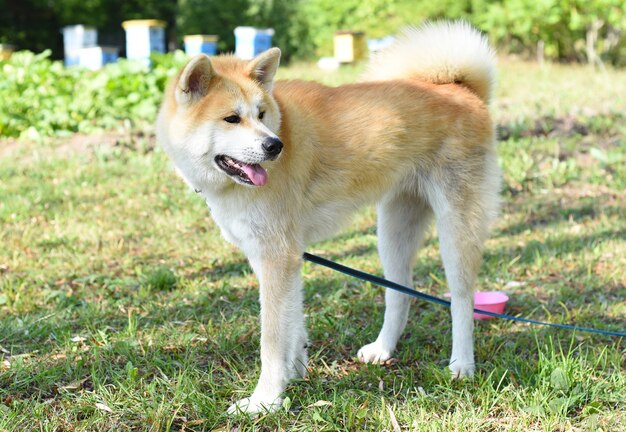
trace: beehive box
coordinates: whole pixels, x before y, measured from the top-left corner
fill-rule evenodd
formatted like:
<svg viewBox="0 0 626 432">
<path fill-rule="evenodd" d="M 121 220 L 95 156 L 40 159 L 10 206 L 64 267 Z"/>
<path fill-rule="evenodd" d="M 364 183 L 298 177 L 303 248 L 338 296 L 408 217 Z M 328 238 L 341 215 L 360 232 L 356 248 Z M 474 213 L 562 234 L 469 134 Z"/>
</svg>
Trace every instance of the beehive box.
<svg viewBox="0 0 626 432">
<path fill-rule="evenodd" d="M 274 30 L 270 28 L 264 29 L 249 27 L 237 27 L 234 32 L 236 39 L 236 47 L 235 54 L 242 59 L 251 59 L 262 52 L 267 50 L 272 47 L 272 38 L 274 34 Z"/>
<path fill-rule="evenodd" d="M 214 35 L 187 35 L 183 37 L 184 41 L 185 51 L 189 56 L 194 55 L 202 53 L 209 55 L 215 55 L 217 52 L 217 48 L 218 36 Z"/>
<path fill-rule="evenodd" d="M 334 37 L 334 55 L 337 60 L 342 63 L 353 63 L 364 59 L 367 51 L 366 46 L 365 33 L 359 31 L 343 30 L 335 32 Z"/>
<path fill-rule="evenodd" d="M 66 66 L 77 65 L 79 62 L 79 51 L 83 48 L 92 47 L 97 45 L 97 30 L 94 28 L 81 25 L 72 25 L 61 28 L 61 33 L 63 34 L 64 52 L 64 62 Z"/>
<path fill-rule="evenodd" d="M 81 48 L 78 53 L 78 65 L 93 70 L 101 69 L 105 64 L 116 62 L 118 58 L 118 48 L 114 47 L 94 46 L 96 47 Z"/>
<path fill-rule="evenodd" d="M 166 23 L 160 20 L 149 19 L 145 20 L 134 20 L 124 21 L 122 24 L 126 34 L 126 57 L 129 59 L 142 61 L 148 65 L 150 61 L 150 54 L 153 52 L 165 53 L 166 49 L 165 44 L 165 31 Z"/>
</svg>

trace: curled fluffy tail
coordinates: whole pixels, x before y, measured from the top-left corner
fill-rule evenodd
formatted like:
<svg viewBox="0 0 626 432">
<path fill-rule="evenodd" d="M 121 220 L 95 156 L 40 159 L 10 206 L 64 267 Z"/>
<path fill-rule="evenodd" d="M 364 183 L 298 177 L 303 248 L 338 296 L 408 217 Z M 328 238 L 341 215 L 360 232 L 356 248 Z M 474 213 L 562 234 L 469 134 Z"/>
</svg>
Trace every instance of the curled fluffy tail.
<svg viewBox="0 0 626 432">
<path fill-rule="evenodd" d="M 490 99 L 495 78 L 495 53 L 484 36 L 466 21 L 442 21 L 426 23 L 416 28 L 408 28 L 402 31 L 392 45 L 372 57 L 364 79 L 368 81 L 375 81 L 414 78 L 438 84 L 455 83 L 467 87 L 487 103 Z"/>
</svg>

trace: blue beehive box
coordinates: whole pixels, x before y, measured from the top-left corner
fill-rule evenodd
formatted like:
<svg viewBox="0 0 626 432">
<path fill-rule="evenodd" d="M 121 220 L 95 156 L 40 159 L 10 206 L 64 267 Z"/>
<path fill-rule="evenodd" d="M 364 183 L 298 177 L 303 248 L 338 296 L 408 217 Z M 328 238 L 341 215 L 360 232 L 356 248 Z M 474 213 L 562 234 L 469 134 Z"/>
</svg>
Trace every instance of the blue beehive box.
<svg viewBox="0 0 626 432">
<path fill-rule="evenodd" d="M 64 52 L 64 61 L 66 66 L 77 65 L 79 62 L 79 53 L 81 49 L 96 46 L 97 44 L 97 30 L 93 28 L 80 25 L 72 25 L 61 28 L 61 33 L 63 34 Z"/>
<path fill-rule="evenodd" d="M 165 31 L 166 23 L 163 21 L 149 19 L 151 20 L 134 20 L 124 21 L 122 24 L 126 34 L 126 58 L 134 60 L 140 60 L 149 66 L 150 60 L 150 54 L 153 52 L 165 53 Z"/>
<path fill-rule="evenodd" d="M 185 53 L 191 56 L 203 53 L 209 55 L 215 55 L 217 52 L 217 46 L 218 36 L 214 35 L 185 35 L 184 38 Z"/>
<path fill-rule="evenodd" d="M 272 47 L 272 38 L 274 34 L 274 30 L 270 28 L 266 29 L 260 29 L 252 27 L 237 27 L 234 31 L 236 39 L 236 47 L 235 54 L 242 59 L 251 59 L 262 52 Z"/>
<path fill-rule="evenodd" d="M 96 47 L 81 48 L 78 53 L 78 65 L 93 70 L 101 69 L 105 64 L 117 62 L 118 56 L 118 48 L 114 47 L 94 46 Z"/>
</svg>

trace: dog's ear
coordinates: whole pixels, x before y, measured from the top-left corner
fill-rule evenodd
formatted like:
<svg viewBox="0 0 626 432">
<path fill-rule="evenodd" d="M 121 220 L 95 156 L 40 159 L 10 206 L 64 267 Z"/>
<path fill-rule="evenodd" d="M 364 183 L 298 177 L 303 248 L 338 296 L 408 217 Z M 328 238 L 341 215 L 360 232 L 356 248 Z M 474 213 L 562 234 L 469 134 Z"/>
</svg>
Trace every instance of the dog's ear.
<svg viewBox="0 0 626 432">
<path fill-rule="evenodd" d="M 183 69 L 179 77 L 175 90 L 175 98 L 179 105 L 188 105 L 200 99 L 208 93 L 209 85 L 211 79 L 215 74 L 208 55 L 200 54 L 190 60 Z"/>
<path fill-rule="evenodd" d="M 268 93 L 272 92 L 274 77 L 277 71 L 280 61 L 281 52 L 279 48 L 274 47 L 260 54 L 249 62 L 248 67 L 248 72 L 250 77 L 258 82 L 266 89 Z"/>
</svg>

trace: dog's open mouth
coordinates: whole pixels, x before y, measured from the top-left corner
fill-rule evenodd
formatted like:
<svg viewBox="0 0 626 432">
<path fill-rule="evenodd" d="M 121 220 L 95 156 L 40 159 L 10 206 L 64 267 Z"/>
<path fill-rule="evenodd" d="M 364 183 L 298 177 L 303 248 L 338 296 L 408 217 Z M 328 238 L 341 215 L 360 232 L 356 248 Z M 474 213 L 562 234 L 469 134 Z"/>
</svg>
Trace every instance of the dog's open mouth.
<svg viewBox="0 0 626 432">
<path fill-rule="evenodd" d="M 220 155 L 215 158 L 216 164 L 227 174 L 235 179 L 235 180 L 245 184 L 257 186 L 262 186 L 266 184 L 268 176 L 266 171 L 260 164 L 248 164 L 225 155 Z"/>
</svg>

